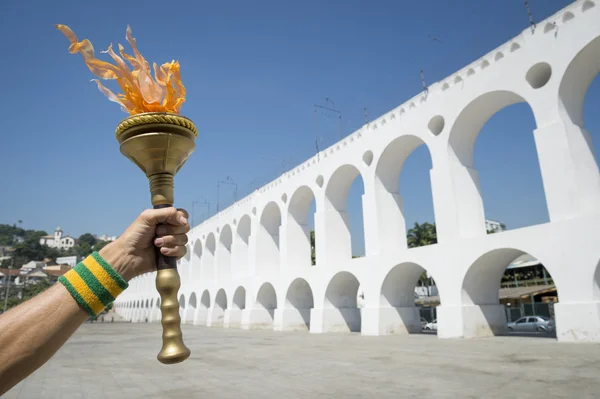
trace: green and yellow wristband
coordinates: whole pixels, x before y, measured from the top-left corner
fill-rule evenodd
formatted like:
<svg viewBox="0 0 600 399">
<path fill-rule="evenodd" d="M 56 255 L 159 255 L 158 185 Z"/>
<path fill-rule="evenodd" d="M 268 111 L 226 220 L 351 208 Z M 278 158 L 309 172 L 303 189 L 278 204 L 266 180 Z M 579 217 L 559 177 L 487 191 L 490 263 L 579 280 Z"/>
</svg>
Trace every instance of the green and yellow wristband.
<svg viewBox="0 0 600 399">
<path fill-rule="evenodd" d="M 128 287 L 128 283 L 96 252 L 94 252 L 65 274 L 59 277 L 58 281 L 64 285 L 79 305 L 87 311 L 92 316 L 97 316 L 102 310 L 116 299 L 119 294 Z"/>
</svg>

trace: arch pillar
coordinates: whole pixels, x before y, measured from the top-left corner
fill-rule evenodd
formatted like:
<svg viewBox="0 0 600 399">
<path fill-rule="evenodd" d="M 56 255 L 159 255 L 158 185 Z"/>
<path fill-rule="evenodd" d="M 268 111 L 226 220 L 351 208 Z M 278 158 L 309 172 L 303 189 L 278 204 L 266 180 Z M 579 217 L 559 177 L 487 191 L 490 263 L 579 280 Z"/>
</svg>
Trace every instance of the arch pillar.
<svg viewBox="0 0 600 399">
<path fill-rule="evenodd" d="M 378 214 L 382 214 L 378 210 L 378 206 L 383 205 L 378 203 L 375 188 L 375 180 L 373 174 L 366 174 L 363 178 L 364 193 L 362 197 L 363 222 L 364 234 L 365 256 L 377 254 L 381 250 L 380 243 L 380 238 L 386 237 L 386 234 L 380 234 L 378 220 Z M 406 238 L 404 234 L 404 242 L 406 242 Z M 350 256 L 352 256 L 351 249 L 350 247 Z"/>
<path fill-rule="evenodd" d="M 434 211 L 438 241 L 445 242 L 455 239 L 477 237 L 486 235 L 483 201 L 481 197 L 478 171 L 474 168 L 465 166 L 456 160 L 449 160 L 446 154 L 438 163 L 434 162 L 435 167 L 430 170 L 430 174 Z"/>
<path fill-rule="evenodd" d="M 563 120 L 559 118 L 541 126 L 534 131 L 534 135 L 549 215 L 551 222 L 600 213 L 600 174 L 596 163 L 590 134 L 583 128 L 567 120 Z"/>
</svg>

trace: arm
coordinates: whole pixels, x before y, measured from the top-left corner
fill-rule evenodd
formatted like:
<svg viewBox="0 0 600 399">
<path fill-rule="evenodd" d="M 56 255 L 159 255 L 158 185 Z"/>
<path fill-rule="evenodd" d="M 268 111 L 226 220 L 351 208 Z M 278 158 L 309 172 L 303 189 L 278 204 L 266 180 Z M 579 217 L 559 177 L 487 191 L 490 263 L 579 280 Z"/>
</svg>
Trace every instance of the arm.
<svg viewBox="0 0 600 399">
<path fill-rule="evenodd" d="M 49 360 L 56 352 L 89 316 L 88 312 L 78 305 L 64 285 L 57 283 L 44 292 L 14 308 L 0 316 L 0 342 L 2 346 L 0 353 L 0 396 Z M 134 277 L 155 269 L 154 245 L 159 246 L 163 254 L 180 258 L 185 254 L 186 234 L 189 229 L 186 218 L 188 213 L 171 208 L 144 211 L 119 239 L 103 248 L 99 253 L 126 282 Z M 168 225 L 158 226 L 161 222 Z"/>
</svg>

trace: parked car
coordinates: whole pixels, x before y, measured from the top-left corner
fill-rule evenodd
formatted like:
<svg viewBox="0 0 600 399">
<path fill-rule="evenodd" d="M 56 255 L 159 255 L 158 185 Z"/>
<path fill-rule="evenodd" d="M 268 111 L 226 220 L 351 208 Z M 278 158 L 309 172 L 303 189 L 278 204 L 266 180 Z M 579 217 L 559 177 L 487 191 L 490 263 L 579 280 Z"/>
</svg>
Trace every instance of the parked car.
<svg viewBox="0 0 600 399">
<path fill-rule="evenodd" d="M 437 331 L 437 319 L 436 319 L 431 322 L 427 323 L 424 328 L 427 331 Z"/>
<path fill-rule="evenodd" d="M 524 316 L 515 321 L 516 322 L 507 323 L 508 331 L 511 332 L 545 332 L 554 331 L 555 325 L 553 320 L 547 317 L 543 316 Z"/>
</svg>

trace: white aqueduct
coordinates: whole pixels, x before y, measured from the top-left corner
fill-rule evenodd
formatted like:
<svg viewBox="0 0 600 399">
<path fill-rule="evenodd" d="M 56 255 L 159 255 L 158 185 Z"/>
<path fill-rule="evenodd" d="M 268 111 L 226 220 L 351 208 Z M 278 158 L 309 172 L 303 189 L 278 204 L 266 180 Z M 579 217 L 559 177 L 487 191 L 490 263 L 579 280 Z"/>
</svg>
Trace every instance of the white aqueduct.
<svg viewBox="0 0 600 399">
<path fill-rule="evenodd" d="M 442 304 L 438 307 L 438 337 L 484 337 L 505 332 L 506 314 L 498 298 L 500 280 L 508 263 L 525 252 L 539 259 L 552 275 L 560 297 L 555 309 L 558 341 L 600 341 L 600 174 L 581 114 L 587 89 L 600 70 L 600 3 L 596 0 L 579 0 L 469 65 L 367 125 L 191 230 L 188 252 L 178 267 L 183 282 L 179 292 L 182 321 L 199 325 L 284 330 L 306 329 L 315 334 L 336 331 L 358 331 L 366 335 L 420 332 L 420 317 L 414 302 L 414 288 L 424 269 L 435 278 Z M 477 170 L 473 166 L 473 147 L 479 131 L 489 118 L 506 106 L 525 101 L 533 111 L 537 128 L 533 130 L 550 222 L 487 236 Z M 426 145 L 433 161 L 430 175 L 439 244 L 407 249 L 399 176 L 405 160 L 419 145 Z M 115 304 L 118 313 L 135 322 L 161 320 L 153 274 L 136 277 Z M 364 181 L 363 209 L 366 256 L 352 260 L 349 221 L 346 205 L 349 188 L 359 174 Z M 308 225 L 309 207 L 314 198 L 316 205 L 314 220 L 317 264 L 312 267 Z M 356 307 L 358 286 L 364 294 L 363 308 Z"/>
</svg>

